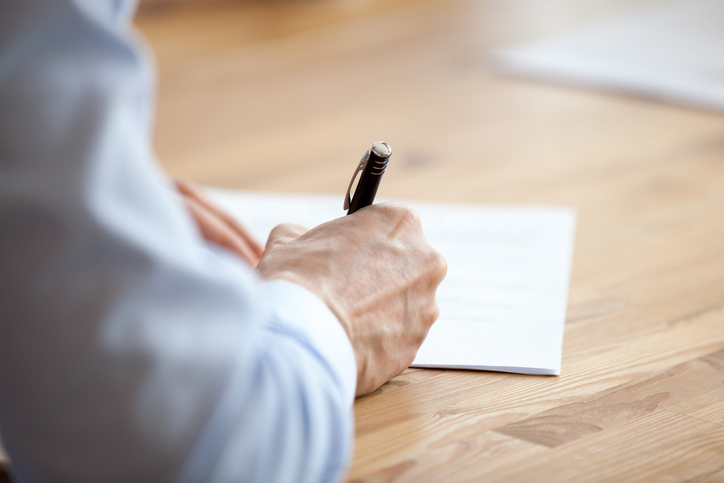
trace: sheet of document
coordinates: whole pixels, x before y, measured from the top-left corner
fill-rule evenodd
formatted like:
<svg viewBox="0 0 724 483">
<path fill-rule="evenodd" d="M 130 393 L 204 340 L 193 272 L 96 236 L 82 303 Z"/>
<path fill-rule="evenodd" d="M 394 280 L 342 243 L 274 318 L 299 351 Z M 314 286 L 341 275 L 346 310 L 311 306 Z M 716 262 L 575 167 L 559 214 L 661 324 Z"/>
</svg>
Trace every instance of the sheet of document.
<svg viewBox="0 0 724 483">
<path fill-rule="evenodd" d="M 435 204 L 410 201 L 408 205 L 420 213 L 425 234 L 429 241 L 448 261 L 448 275 L 437 291 L 440 316 L 417 355 L 413 366 L 470 369 L 552 375 L 560 374 L 563 335 L 576 220 L 575 213 L 567 208 Z M 281 222 L 292 222 L 311 227 L 345 215 L 342 196 L 283 194 L 213 190 L 213 197 L 241 220 L 260 241 L 264 242 L 272 228 Z"/>
<path fill-rule="evenodd" d="M 504 71 L 544 79 L 605 89 L 712 110 L 724 110 L 724 2 L 720 0 L 681 0 L 672 2 L 662 2 L 655 7 L 632 13 L 620 18 L 562 38 L 525 45 L 500 51 L 495 57 Z"/>
</svg>

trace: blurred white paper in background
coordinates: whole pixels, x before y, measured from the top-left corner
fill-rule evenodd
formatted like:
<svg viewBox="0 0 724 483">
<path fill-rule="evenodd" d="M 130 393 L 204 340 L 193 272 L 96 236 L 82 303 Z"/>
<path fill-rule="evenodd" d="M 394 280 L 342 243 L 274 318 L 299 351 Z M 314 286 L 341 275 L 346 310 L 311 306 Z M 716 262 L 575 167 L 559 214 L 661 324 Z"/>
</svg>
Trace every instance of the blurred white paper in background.
<svg viewBox="0 0 724 483">
<path fill-rule="evenodd" d="M 559 207 L 463 205 L 407 202 L 420 214 L 426 239 L 448 260 L 448 274 L 436 293 L 441 314 L 418 353 L 412 366 L 472 369 L 547 375 L 560 375 L 563 337 L 573 248 L 576 216 L 573 210 Z M 310 228 L 346 214 L 342 208 L 343 196 L 263 193 L 213 190 L 214 199 L 242 221 L 259 240 L 264 242 L 272 228 L 281 222 L 294 222 Z"/>
<path fill-rule="evenodd" d="M 604 89 L 711 110 L 724 110 L 724 0 L 692 0 L 694 1 L 666 2 L 656 8 L 635 13 L 562 38 L 501 50 L 495 54 L 495 59 L 504 72 L 543 79 Z"/>
</svg>

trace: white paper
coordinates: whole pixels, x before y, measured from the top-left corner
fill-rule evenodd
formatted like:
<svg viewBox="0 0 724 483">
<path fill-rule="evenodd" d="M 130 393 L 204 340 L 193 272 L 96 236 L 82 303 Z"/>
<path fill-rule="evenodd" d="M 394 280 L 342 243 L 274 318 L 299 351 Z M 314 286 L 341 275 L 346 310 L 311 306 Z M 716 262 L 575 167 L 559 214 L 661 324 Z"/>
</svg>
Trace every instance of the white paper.
<svg viewBox="0 0 724 483">
<path fill-rule="evenodd" d="M 708 109 L 724 110 L 724 0 L 684 0 L 664 3 L 650 10 L 632 13 L 623 17 L 566 37 L 503 50 L 495 56 L 503 70 L 514 73 L 568 83 L 585 85 Z"/>
<path fill-rule="evenodd" d="M 427 239 L 448 261 L 448 274 L 438 290 L 439 316 L 417 356 L 412 366 L 476 369 L 533 374 L 560 375 L 563 335 L 575 225 L 575 213 L 568 208 L 457 205 L 406 202 L 420 214 Z M 281 222 L 292 222 L 311 227 L 345 215 L 342 196 L 257 193 L 214 190 L 214 198 L 241 220 L 260 241 L 264 242 L 272 228 Z"/>
</svg>

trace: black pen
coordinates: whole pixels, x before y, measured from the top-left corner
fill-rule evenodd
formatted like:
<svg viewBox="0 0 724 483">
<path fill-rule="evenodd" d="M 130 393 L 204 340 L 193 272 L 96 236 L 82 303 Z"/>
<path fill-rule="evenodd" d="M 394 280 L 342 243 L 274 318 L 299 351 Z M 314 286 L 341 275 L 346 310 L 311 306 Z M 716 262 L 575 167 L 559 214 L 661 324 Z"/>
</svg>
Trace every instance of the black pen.
<svg viewBox="0 0 724 483">
<path fill-rule="evenodd" d="M 344 202 L 344 209 L 348 210 L 347 215 L 349 215 L 360 209 L 370 205 L 373 203 L 381 180 L 392 152 L 390 147 L 387 143 L 381 142 L 375 142 L 362 158 L 350 182 Z M 356 177 L 361 170 L 360 179 L 354 194 L 351 198 L 350 193 Z"/>
</svg>

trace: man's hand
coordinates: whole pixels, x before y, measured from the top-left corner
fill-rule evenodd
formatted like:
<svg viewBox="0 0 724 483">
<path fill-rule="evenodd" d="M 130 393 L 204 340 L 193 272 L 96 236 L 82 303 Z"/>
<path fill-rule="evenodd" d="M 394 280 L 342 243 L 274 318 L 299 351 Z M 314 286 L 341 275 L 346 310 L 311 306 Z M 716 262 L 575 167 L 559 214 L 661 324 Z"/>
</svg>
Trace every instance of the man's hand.
<svg viewBox="0 0 724 483">
<path fill-rule="evenodd" d="M 287 280 L 305 287 L 320 297 L 336 315 L 347 332 L 355 352 L 358 372 L 357 395 L 364 395 L 374 390 L 409 366 L 439 313 L 435 298 L 436 289 L 446 274 L 447 266 L 444 258 L 425 241 L 418 214 L 400 203 L 381 203 L 364 208 L 352 215 L 333 220 L 309 231 L 297 225 L 281 224 L 271 232 L 265 251 L 257 268 L 262 278 Z"/>
<path fill-rule="evenodd" d="M 253 268 L 257 266 L 264 249 L 257 243 L 244 227 L 229 214 L 209 199 L 200 188 L 188 181 L 176 180 L 175 183 L 185 205 L 191 215 L 196 222 L 203 236 L 206 240 L 226 248 L 238 254 Z"/>
</svg>

